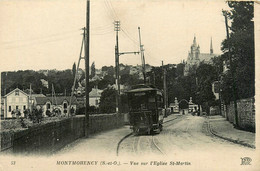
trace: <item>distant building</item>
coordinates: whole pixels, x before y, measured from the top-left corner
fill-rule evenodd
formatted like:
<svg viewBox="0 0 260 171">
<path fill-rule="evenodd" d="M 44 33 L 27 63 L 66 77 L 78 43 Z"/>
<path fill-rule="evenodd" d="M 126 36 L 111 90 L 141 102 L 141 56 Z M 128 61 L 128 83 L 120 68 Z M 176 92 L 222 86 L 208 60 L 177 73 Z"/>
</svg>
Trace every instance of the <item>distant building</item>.
<svg viewBox="0 0 260 171">
<path fill-rule="evenodd" d="M 47 88 L 49 88 L 49 84 L 48 81 L 44 80 L 45 79 L 40 79 L 40 81 L 41 81 L 43 86 Z"/>
<path fill-rule="evenodd" d="M 198 104 L 194 104 L 192 101 L 192 97 L 190 97 L 189 104 L 189 112 L 194 112 L 199 110 L 199 108 Z"/>
<path fill-rule="evenodd" d="M 212 62 L 212 58 L 218 55 L 216 54 L 214 54 L 213 51 L 212 39 L 211 38 L 210 49 L 210 53 L 200 53 L 200 47 L 198 44 L 197 46 L 196 37 L 194 36 L 193 44 L 191 46 L 191 50 L 189 51 L 187 60 L 185 66 L 184 70 L 184 74 L 185 76 L 188 75 L 189 71 L 194 67 L 197 68 L 200 63 L 201 62 L 208 63 L 206 64 L 211 64 Z"/>
<path fill-rule="evenodd" d="M 1 114 L 1 119 L 5 118 L 4 117 L 4 99 L 5 98 L 1 97 L 1 112 L 0 110 Z"/>
<path fill-rule="evenodd" d="M 60 114 L 63 115 L 67 115 L 69 112 L 69 108 L 70 96 L 59 96 L 57 97 L 35 97 L 35 99 L 34 106 L 38 106 L 42 108 L 43 111 L 43 115 L 46 116 L 46 111 L 49 110 L 50 112 L 54 112 L 54 110 L 59 110 Z M 75 114 L 77 107 L 77 101 L 75 97 L 73 96 L 71 103 L 71 108 L 73 108 Z"/>
<path fill-rule="evenodd" d="M 29 95 L 24 92 L 21 90 L 17 88 L 12 91 L 4 96 L 4 118 L 12 118 L 12 113 L 15 114 L 19 111 L 20 112 L 22 117 L 24 116 L 24 111 L 29 108 Z"/>
<path fill-rule="evenodd" d="M 179 113 L 179 104 L 176 96 L 175 99 L 174 103 L 170 103 L 169 108 L 170 106 L 171 112 L 172 113 Z"/>
<path fill-rule="evenodd" d="M 129 86 L 124 85 L 120 84 L 120 94 L 121 94 L 129 90 Z M 117 90 L 118 87 L 114 84 L 109 87 L 112 87 Z"/>
<path fill-rule="evenodd" d="M 138 68 L 134 66 L 130 68 L 130 73 L 128 74 L 132 75 L 140 73 L 139 72 Z"/>
<path fill-rule="evenodd" d="M 74 91 L 74 95 L 78 96 L 76 97 L 80 96 L 84 96 L 85 94 L 85 86 L 84 88 L 80 82 L 78 82 L 78 89 L 77 87 Z"/>
<path fill-rule="evenodd" d="M 104 90 L 97 89 L 96 87 L 94 88 L 93 88 L 91 92 L 89 94 L 89 105 L 92 106 L 99 107 L 100 100 L 101 94 L 103 91 Z"/>
<path fill-rule="evenodd" d="M 216 81 L 212 83 L 212 91 L 216 98 L 217 101 L 219 98 L 220 84 L 220 82 L 218 81 Z"/>
</svg>

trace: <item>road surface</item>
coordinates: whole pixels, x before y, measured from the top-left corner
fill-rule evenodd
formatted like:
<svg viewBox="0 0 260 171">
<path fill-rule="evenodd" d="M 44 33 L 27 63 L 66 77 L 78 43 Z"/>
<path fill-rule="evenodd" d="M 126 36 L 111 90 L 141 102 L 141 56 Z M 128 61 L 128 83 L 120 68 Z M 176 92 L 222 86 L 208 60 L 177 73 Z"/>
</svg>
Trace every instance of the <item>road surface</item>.
<svg viewBox="0 0 260 171">
<path fill-rule="evenodd" d="M 136 157 L 157 155 L 155 156 L 185 156 L 186 160 L 188 155 L 192 158 L 200 156 L 206 156 L 214 154 L 222 154 L 241 157 L 245 154 L 251 153 L 255 150 L 253 149 L 229 142 L 216 137 L 210 133 L 207 120 L 205 117 L 194 116 L 190 115 L 179 115 L 178 118 L 163 124 L 163 130 L 160 134 L 156 133 L 152 135 L 137 135 L 139 136 L 130 135 L 131 131 L 128 125 L 122 128 L 109 131 L 98 134 L 85 139 L 80 139 L 57 152 L 56 156 L 64 156 L 69 155 L 70 157 L 79 155 L 84 156 L 97 155 L 101 157 L 127 156 Z M 127 135 L 129 135 L 127 138 L 121 139 Z"/>
</svg>

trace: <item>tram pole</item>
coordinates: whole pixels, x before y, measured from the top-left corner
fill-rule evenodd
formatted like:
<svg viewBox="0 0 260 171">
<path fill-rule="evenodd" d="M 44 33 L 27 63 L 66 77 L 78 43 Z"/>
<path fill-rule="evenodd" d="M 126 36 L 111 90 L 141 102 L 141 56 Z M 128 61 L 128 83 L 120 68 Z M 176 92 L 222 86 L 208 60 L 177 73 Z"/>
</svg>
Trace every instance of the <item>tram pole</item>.
<svg viewBox="0 0 260 171">
<path fill-rule="evenodd" d="M 115 21 L 114 24 L 114 31 L 116 31 L 116 38 L 115 55 L 115 85 L 117 90 L 116 99 L 116 113 L 117 113 L 121 112 L 119 111 L 120 101 L 120 90 L 119 73 L 119 50 L 118 37 L 118 33 L 120 30 L 120 21 Z"/>
<path fill-rule="evenodd" d="M 142 44 L 141 43 L 141 36 L 140 27 L 138 27 L 139 35 L 140 50 L 142 65 L 143 74 L 144 80 L 144 84 L 146 84 L 146 73 L 145 64 L 144 49 Z"/>
<path fill-rule="evenodd" d="M 164 96 L 164 102 L 165 114 L 166 116 L 167 102 L 167 94 L 166 79 L 166 71 L 164 67 L 163 61 L 162 60 L 162 64 L 163 78 L 163 82 Z"/>
<path fill-rule="evenodd" d="M 89 105 L 89 45 L 90 33 L 89 35 L 90 27 L 90 0 L 87 0 L 86 9 L 86 24 L 85 39 L 85 102 L 86 100 L 85 107 L 85 124 L 86 122 L 85 129 L 85 136 L 88 137 L 89 135 L 89 115 L 88 111 Z"/>
</svg>

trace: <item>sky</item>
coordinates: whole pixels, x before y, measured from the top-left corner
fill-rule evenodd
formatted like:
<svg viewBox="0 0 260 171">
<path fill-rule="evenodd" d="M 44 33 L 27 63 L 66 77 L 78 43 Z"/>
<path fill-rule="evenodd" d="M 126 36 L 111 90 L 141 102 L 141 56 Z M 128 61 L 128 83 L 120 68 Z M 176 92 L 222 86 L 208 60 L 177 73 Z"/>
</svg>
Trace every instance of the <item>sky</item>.
<svg viewBox="0 0 260 171">
<path fill-rule="evenodd" d="M 221 43 L 225 38 L 226 34 L 225 29 L 224 18 L 222 14 L 222 9 L 228 9 L 228 5 L 223 1 L 207 1 L 197 0 L 193 1 L 183 0 L 101 0 L 91 0 L 90 13 L 90 64 L 94 61 L 97 69 L 103 66 L 114 65 L 115 61 L 115 34 L 113 22 L 120 19 L 121 25 L 121 30 L 119 33 L 119 52 L 126 52 L 139 51 L 139 46 L 138 27 L 141 27 L 141 40 L 145 50 L 145 57 L 146 63 L 155 66 L 161 65 L 161 60 L 166 64 L 176 64 L 187 59 L 189 49 L 195 35 L 200 48 L 201 53 L 210 53 L 210 41 L 212 36 L 214 53 L 221 54 Z M 82 29 L 86 24 L 86 0 L 0 0 L 0 71 L 8 71 L 32 69 L 34 70 L 47 69 L 56 69 L 60 70 L 72 68 L 73 63 L 78 61 L 82 38 Z M 120 63 L 131 65 L 141 64 L 141 59 L 140 55 L 129 54 L 120 56 Z M 84 61 L 81 59 L 81 67 L 84 68 Z"/>
</svg>

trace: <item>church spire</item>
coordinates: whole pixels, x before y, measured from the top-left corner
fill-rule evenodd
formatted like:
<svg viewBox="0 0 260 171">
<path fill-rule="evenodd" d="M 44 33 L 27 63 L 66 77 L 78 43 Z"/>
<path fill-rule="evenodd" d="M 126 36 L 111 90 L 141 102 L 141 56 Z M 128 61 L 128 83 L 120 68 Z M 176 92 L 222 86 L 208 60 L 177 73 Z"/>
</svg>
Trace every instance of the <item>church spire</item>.
<svg viewBox="0 0 260 171">
<path fill-rule="evenodd" d="M 210 50 L 210 54 L 213 54 L 213 48 L 212 41 L 212 37 L 211 37 Z"/>
<path fill-rule="evenodd" d="M 196 35 L 194 34 L 193 46 L 194 44 L 196 47 Z"/>
</svg>

